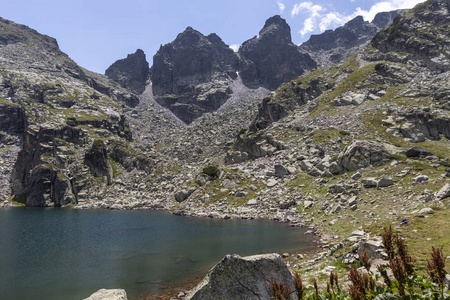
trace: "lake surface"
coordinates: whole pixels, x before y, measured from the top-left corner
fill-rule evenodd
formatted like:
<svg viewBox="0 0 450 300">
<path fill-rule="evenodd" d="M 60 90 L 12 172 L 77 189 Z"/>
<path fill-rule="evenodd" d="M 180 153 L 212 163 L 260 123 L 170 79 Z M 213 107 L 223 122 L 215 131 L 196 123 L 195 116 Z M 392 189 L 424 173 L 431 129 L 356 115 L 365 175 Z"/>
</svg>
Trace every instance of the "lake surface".
<svg viewBox="0 0 450 300">
<path fill-rule="evenodd" d="M 56 300 L 65 299 L 83 299 L 101 288 L 124 288 L 131 298 L 158 292 L 161 287 L 174 284 L 196 274 L 203 274 L 227 254 L 251 255 L 265 252 L 294 250 L 313 246 L 311 235 L 304 235 L 304 229 L 290 227 L 286 224 L 257 220 L 225 220 L 192 218 L 175 216 L 161 211 L 127 211 L 81 210 L 50 208 L 11 208 L 0 210 L 0 298 L 21 300 L 36 299 Z"/>
</svg>

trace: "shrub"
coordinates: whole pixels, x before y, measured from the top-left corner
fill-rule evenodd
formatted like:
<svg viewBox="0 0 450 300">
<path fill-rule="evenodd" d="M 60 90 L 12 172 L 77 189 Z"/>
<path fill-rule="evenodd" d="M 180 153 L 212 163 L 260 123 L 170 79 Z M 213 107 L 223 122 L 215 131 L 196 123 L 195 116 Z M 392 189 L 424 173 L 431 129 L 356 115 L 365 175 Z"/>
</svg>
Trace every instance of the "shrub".
<svg viewBox="0 0 450 300">
<path fill-rule="evenodd" d="M 216 178 L 217 177 L 219 176 L 220 169 L 216 166 L 209 166 L 204 168 L 203 167 L 202 173 L 205 175 Z"/>
</svg>

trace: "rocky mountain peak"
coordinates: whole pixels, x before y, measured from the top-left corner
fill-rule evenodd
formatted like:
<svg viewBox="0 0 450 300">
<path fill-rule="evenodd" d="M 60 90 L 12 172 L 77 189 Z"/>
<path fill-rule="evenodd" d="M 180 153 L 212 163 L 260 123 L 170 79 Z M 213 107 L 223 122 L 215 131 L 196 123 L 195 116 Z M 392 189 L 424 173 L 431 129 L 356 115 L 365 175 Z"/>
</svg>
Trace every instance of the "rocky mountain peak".
<svg viewBox="0 0 450 300">
<path fill-rule="evenodd" d="M 382 29 L 389 25 L 396 17 L 401 15 L 408 11 L 405 9 L 398 9 L 400 10 L 396 10 L 388 12 L 383 12 L 376 14 L 376 15 L 371 23 L 375 25 L 379 28 Z"/>
<path fill-rule="evenodd" d="M 394 10 L 396 11 L 378 13 L 372 22 L 365 21 L 362 16 L 358 16 L 339 27 L 334 30 L 327 30 L 321 34 L 311 35 L 310 39 L 301 45 L 300 49 L 310 54 L 316 62 L 325 67 L 329 66 L 347 59 L 359 50 L 375 36 L 375 34 L 388 25 L 396 17 L 404 13 L 407 10 Z"/>
<path fill-rule="evenodd" d="M 230 91 L 228 86 L 231 80 L 236 77 L 239 64 L 239 58 L 216 34 L 204 35 L 188 26 L 185 31 L 179 34 L 174 41 L 161 47 L 153 58 L 152 77 L 153 91 L 158 103 L 168 108 L 184 122 L 189 123 L 204 113 L 216 110 L 228 99 Z"/>
<path fill-rule="evenodd" d="M 275 43 L 292 43 L 291 36 L 291 28 L 287 23 L 285 19 L 281 18 L 282 17 L 278 15 L 276 15 L 266 20 L 265 24 L 263 28 L 259 33 L 259 38 L 264 39 L 264 38 L 271 39 Z"/>
<path fill-rule="evenodd" d="M 316 64 L 308 54 L 302 53 L 296 45 L 292 43 L 290 28 L 284 19 L 277 15 L 268 19 L 260 32 L 258 37 L 255 37 L 243 43 L 239 50 L 239 53 L 243 59 L 241 71 L 241 76 L 245 84 L 252 86 L 256 86 L 260 85 L 270 89 L 276 89 L 279 85 L 300 75 L 306 71 L 314 68 Z"/>
<path fill-rule="evenodd" d="M 137 94 L 141 94 L 145 89 L 146 82 L 148 78 L 149 74 L 149 65 L 146 59 L 145 53 L 139 48 L 134 54 L 130 54 L 124 59 L 119 60 L 114 63 L 105 71 L 105 75 L 111 79 L 119 83 L 122 87 L 127 88 Z"/>
<path fill-rule="evenodd" d="M 0 17 L 0 45 L 4 45 L 20 43 L 27 43 L 31 46 L 35 47 L 39 47 L 41 49 L 46 49 L 50 51 L 60 51 L 57 41 L 53 38 L 45 35 L 40 34 L 36 31 L 24 25 L 18 24 Z"/>
<path fill-rule="evenodd" d="M 371 43 L 371 45 L 384 53 L 393 52 L 398 52 L 409 53 L 402 58 L 405 62 L 411 58 L 420 59 L 420 61 L 433 69 L 445 70 L 449 68 L 448 57 L 449 46 L 448 33 L 448 28 L 450 21 L 450 2 L 447 0 L 430 0 L 417 6 L 400 17 L 395 19 L 391 25 L 375 36 Z"/>
</svg>

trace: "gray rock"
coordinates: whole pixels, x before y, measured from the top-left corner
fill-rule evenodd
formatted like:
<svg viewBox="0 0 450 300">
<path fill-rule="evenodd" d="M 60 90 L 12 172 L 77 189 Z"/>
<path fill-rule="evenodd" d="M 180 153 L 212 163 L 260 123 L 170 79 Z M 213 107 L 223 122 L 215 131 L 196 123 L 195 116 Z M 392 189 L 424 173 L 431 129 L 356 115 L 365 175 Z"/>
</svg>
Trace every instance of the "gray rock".
<svg viewBox="0 0 450 300">
<path fill-rule="evenodd" d="M 227 255 L 214 267 L 209 272 L 203 281 L 198 284 L 194 289 L 189 292 L 185 299 L 187 300 L 194 299 L 210 300 L 221 299 L 247 299 L 251 300 L 264 299 L 270 299 L 272 296 L 268 288 L 272 280 L 278 282 L 282 282 L 292 290 L 295 291 L 293 277 L 286 265 L 278 254 L 266 254 L 247 257 L 241 257 L 237 255 Z M 295 296 L 291 299 L 297 299 Z"/>
<path fill-rule="evenodd" d="M 235 194 L 236 197 L 244 197 L 248 195 L 248 192 L 244 191 L 237 191 Z"/>
<path fill-rule="evenodd" d="M 360 257 L 365 251 L 369 257 L 370 258 L 382 258 L 381 253 L 380 255 L 380 250 L 384 249 L 382 242 L 379 240 L 371 240 L 363 241 L 365 240 L 360 240 L 358 245 L 358 249 L 357 252 Z"/>
<path fill-rule="evenodd" d="M 258 204 L 258 201 L 255 199 L 251 199 L 247 201 L 246 204 L 248 206 L 254 206 Z"/>
<path fill-rule="evenodd" d="M 87 298 L 83 299 L 86 300 L 128 300 L 127 295 L 125 290 L 121 289 L 101 289 L 96 292 Z"/>
<path fill-rule="evenodd" d="M 445 198 L 450 197 L 450 183 L 446 183 L 437 193 L 436 195 L 436 199 L 441 200 Z"/>
<path fill-rule="evenodd" d="M 314 203 L 315 202 L 309 201 L 304 201 L 303 204 L 305 209 L 309 209 L 312 208 L 312 207 Z"/>
<path fill-rule="evenodd" d="M 175 193 L 174 196 L 175 200 L 178 202 L 182 202 L 186 200 L 194 191 L 195 193 L 195 188 L 191 188 L 187 190 L 185 189 L 184 189 Z"/>
<path fill-rule="evenodd" d="M 283 178 L 285 176 L 290 174 L 290 173 L 287 168 L 282 165 L 277 164 L 277 165 L 274 166 L 275 170 L 275 173 L 278 178 Z"/>
<path fill-rule="evenodd" d="M 185 31 L 179 34 L 174 41 L 161 47 L 154 56 L 151 76 L 155 98 L 161 105 L 168 108 L 184 122 L 189 123 L 205 113 L 215 111 L 229 98 L 231 93 L 230 84 L 231 80 L 236 77 L 239 64 L 239 56 L 231 49 L 215 34 L 205 36 L 189 26 Z"/>
<path fill-rule="evenodd" d="M 433 209 L 428 207 L 429 208 L 424 208 L 419 211 L 419 214 L 434 214 L 434 210 Z"/>
<path fill-rule="evenodd" d="M 393 185 L 393 180 L 391 178 L 385 177 L 383 177 L 379 179 L 377 183 L 377 187 L 381 188 L 382 187 L 387 187 Z"/>
<path fill-rule="evenodd" d="M 378 167 L 387 163 L 393 158 L 392 154 L 388 150 L 383 144 L 376 143 L 371 141 L 355 141 L 344 149 L 344 151 L 339 155 L 337 163 L 342 165 L 345 171 L 355 171 L 362 168 L 370 166 Z"/>
<path fill-rule="evenodd" d="M 354 180 L 357 180 L 361 178 L 362 177 L 361 173 L 357 172 L 356 172 L 350 177 Z"/>
<path fill-rule="evenodd" d="M 267 183 L 267 187 L 273 187 L 278 184 L 278 181 L 274 179 L 269 179 Z"/>
<path fill-rule="evenodd" d="M 416 184 L 428 181 L 429 179 L 429 177 L 425 175 L 420 175 L 416 177 L 412 180 L 414 180 L 413 184 Z"/>
<path fill-rule="evenodd" d="M 350 207 L 357 204 L 357 198 L 356 196 L 352 196 L 348 201 L 348 204 Z"/>
<path fill-rule="evenodd" d="M 378 180 L 375 178 L 372 177 L 362 178 L 362 182 L 364 186 L 364 187 L 369 188 L 373 187 L 377 187 L 378 183 Z"/>
</svg>

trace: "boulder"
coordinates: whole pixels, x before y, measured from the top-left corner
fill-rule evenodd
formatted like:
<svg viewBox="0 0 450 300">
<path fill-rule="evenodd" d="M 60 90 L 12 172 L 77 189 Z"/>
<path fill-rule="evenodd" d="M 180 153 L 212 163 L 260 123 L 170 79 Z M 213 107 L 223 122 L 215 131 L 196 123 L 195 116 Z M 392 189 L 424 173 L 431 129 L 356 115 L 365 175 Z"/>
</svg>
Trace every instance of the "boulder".
<svg viewBox="0 0 450 300">
<path fill-rule="evenodd" d="M 357 253 L 360 257 L 365 251 L 369 258 L 383 258 L 382 254 L 381 253 L 384 248 L 382 243 L 381 240 L 371 240 L 373 239 L 365 241 L 366 240 L 361 240 L 359 241 Z"/>
<path fill-rule="evenodd" d="M 419 211 L 419 214 L 434 214 L 434 210 L 432 208 L 426 207 L 428 208 L 424 208 Z"/>
<path fill-rule="evenodd" d="M 377 179 L 372 177 L 367 177 L 369 178 L 364 178 L 363 177 L 362 182 L 364 186 L 364 187 L 369 188 L 373 187 L 377 187 L 378 183 L 378 181 Z"/>
<path fill-rule="evenodd" d="M 406 156 L 410 158 L 425 158 L 425 157 L 434 155 L 432 152 L 427 150 L 427 149 L 417 146 L 411 148 L 406 151 Z"/>
<path fill-rule="evenodd" d="M 393 185 L 393 180 L 391 178 L 387 177 L 383 177 L 379 179 L 377 183 L 377 187 L 379 188 L 383 187 L 387 187 Z"/>
<path fill-rule="evenodd" d="M 450 197 L 450 183 L 446 183 L 437 193 L 436 195 L 436 199 L 441 200 L 445 198 Z"/>
<path fill-rule="evenodd" d="M 188 300 L 200 299 L 204 300 L 227 299 L 271 299 L 273 296 L 268 288 L 273 280 L 277 282 L 282 282 L 293 291 L 295 290 L 293 277 L 280 255 L 276 254 L 266 254 L 247 257 L 241 257 L 237 255 L 227 255 L 214 267 L 209 272 L 203 280 L 192 290 L 188 294 L 185 299 Z M 294 295 L 291 299 L 298 299 Z"/>
<path fill-rule="evenodd" d="M 121 289 L 101 289 L 96 292 L 87 298 L 83 299 L 86 300 L 128 300 L 127 295 L 125 290 Z"/>
<path fill-rule="evenodd" d="M 429 177 L 425 175 L 420 175 L 416 177 L 412 180 L 414 180 L 413 184 L 416 184 L 428 181 L 429 179 Z"/>
<path fill-rule="evenodd" d="M 278 178 L 283 178 L 285 176 L 290 174 L 289 170 L 285 167 L 282 165 L 278 164 L 274 166 L 275 170 L 275 174 L 276 174 Z"/>
<path fill-rule="evenodd" d="M 307 209 L 313 208 L 312 207 L 314 203 L 314 202 L 306 200 L 303 204 L 304 204 L 304 208 Z"/>
<path fill-rule="evenodd" d="M 387 163 L 392 160 L 393 156 L 386 147 L 382 144 L 370 141 L 363 141 L 359 140 L 354 142 L 345 148 L 343 152 L 339 155 L 338 160 L 336 163 L 341 166 L 344 171 L 355 171 L 362 168 L 370 166 L 376 167 L 381 166 Z M 334 165 L 331 171 L 337 172 L 340 168 L 337 168 Z"/>
<path fill-rule="evenodd" d="M 184 189 L 179 191 L 174 194 L 174 197 L 177 202 L 182 202 L 188 198 L 191 194 L 195 192 L 196 189 L 195 188 L 192 188 L 188 189 Z"/>
</svg>

